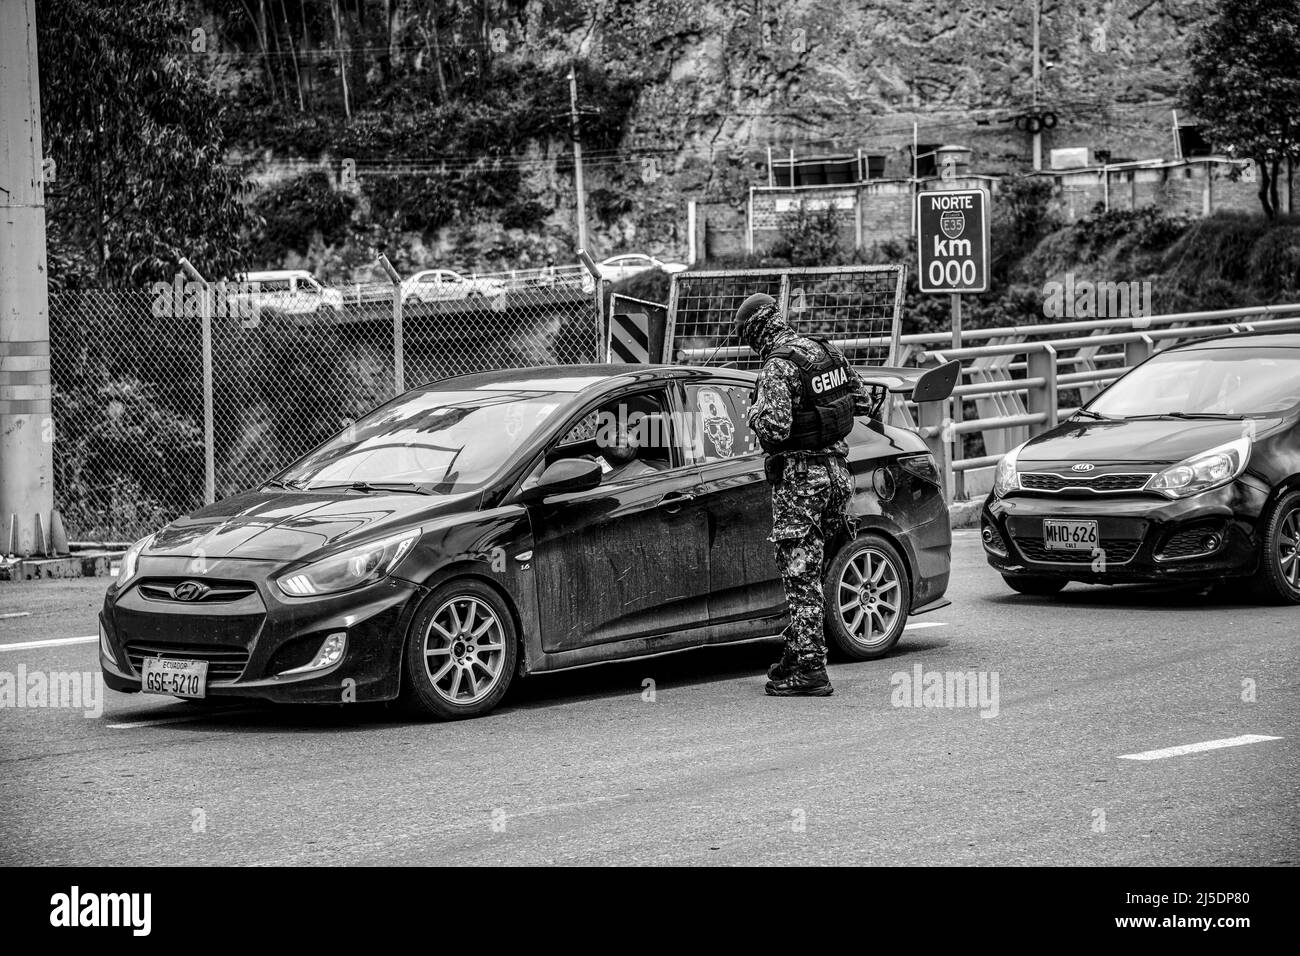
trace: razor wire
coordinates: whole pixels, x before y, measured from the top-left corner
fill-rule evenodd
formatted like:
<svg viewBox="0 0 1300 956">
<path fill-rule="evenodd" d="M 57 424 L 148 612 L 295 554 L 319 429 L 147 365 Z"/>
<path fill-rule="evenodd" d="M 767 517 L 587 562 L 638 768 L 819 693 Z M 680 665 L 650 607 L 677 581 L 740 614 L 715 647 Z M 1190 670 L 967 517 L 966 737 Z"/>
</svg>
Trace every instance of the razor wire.
<svg viewBox="0 0 1300 956">
<path fill-rule="evenodd" d="M 205 314 L 210 328 L 213 485 L 217 499 L 253 488 L 396 394 L 395 367 L 399 340 L 407 389 L 450 376 L 493 369 L 599 361 L 600 328 L 597 301 L 590 284 L 564 275 L 485 283 L 475 290 L 439 297 L 393 286 L 305 293 L 216 282 L 159 284 L 148 290 L 92 290 L 49 294 L 56 504 L 73 541 L 131 541 L 204 504 L 208 443 L 205 439 Z"/>
</svg>

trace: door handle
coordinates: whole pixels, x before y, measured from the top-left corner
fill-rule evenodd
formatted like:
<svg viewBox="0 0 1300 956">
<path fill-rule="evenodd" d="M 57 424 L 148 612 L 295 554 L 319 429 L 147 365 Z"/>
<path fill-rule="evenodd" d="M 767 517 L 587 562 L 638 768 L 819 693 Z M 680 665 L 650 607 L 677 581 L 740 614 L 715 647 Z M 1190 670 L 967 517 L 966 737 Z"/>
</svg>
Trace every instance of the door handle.
<svg viewBox="0 0 1300 956">
<path fill-rule="evenodd" d="M 669 492 L 662 496 L 657 505 L 663 508 L 666 513 L 673 514 L 680 512 L 681 508 L 684 504 L 694 500 L 697 496 L 692 492 Z"/>
</svg>

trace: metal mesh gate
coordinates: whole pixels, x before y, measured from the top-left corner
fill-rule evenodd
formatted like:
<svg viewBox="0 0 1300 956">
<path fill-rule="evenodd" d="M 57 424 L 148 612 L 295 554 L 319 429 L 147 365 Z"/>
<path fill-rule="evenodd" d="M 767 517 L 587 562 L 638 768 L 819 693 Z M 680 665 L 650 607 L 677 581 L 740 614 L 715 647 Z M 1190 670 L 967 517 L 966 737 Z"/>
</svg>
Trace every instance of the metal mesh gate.
<svg viewBox="0 0 1300 956">
<path fill-rule="evenodd" d="M 905 288 L 905 265 L 882 265 L 775 270 L 681 273 L 672 276 L 668 325 L 663 361 L 678 364 L 726 364 L 745 369 L 757 369 L 758 358 L 734 338 L 733 321 L 736 309 L 750 294 L 763 293 L 774 296 L 793 327 L 799 332 L 822 335 L 836 343 L 854 365 L 891 365 L 897 353 L 902 304 Z"/>
</svg>

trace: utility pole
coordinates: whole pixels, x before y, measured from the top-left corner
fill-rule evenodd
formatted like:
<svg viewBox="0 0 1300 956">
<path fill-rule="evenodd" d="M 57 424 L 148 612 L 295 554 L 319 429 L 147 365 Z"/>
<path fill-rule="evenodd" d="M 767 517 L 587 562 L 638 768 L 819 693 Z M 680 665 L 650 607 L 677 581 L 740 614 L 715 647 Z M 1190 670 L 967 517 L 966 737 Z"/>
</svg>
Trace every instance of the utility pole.
<svg viewBox="0 0 1300 956">
<path fill-rule="evenodd" d="M 1036 118 L 1039 114 L 1040 72 L 1040 38 L 1041 0 L 1033 0 L 1032 51 L 1032 79 L 1033 113 Z M 1042 144 L 1041 121 L 1036 124 L 1038 129 L 1033 133 L 1033 169 L 1042 170 Z"/>
<path fill-rule="evenodd" d="M 578 249 L 587 250 L 585 199 L 585 192 L 577 99 L 576 73 L 571 65 L 568 77 L 570 88 L 571 107 L 570 113 L 575 169 L 576 206 Z"/>
<path fill-rule="evenodd" d="M 14 550 L 19 556 L 48 552 L 46 533 L 53 510 L 53 431 L 51 392 L 46 241 L 35 0 L 0 0 L 0 522 L 0 555 Z"/>
</svg>

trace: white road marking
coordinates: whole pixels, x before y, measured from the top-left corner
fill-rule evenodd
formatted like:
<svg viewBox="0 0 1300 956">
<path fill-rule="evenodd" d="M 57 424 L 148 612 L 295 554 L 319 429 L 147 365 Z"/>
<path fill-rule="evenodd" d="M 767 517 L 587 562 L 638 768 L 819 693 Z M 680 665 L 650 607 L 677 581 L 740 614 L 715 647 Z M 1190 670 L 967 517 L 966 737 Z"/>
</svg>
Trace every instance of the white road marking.
<svg viewBox="0 0 1300 956">
<path fill-rule="evenodd" d="M 1234 737 L 1208 741 L 1130 754 L 1122 755 L 1117 759 L 1125 759 L 1147 761 L 1179 756 L 1200 752 L 1255 743 L 1282 739 L 1281 737 L 1250 734 Z"/>
<path fill-rule="evenodd" d="M 0 651 L 6 651 L 87 643 L 99 641 L 98 635 L 89 635 L 76 637 L 40 640 L 28 642 L 0 644 Z"/>
<path fill-rule="evenodd" d="M 921 629 L 946 626 L 948 622 L 921 621 L 923 622 L 918 622 L 908 623 L 903 630 L 908 630 Z"/>
<path fill-rule="evenodd" d="M 29 616 L 31 612 L 27 611 L 20 611 L 18 612 L 12 612 L 0 614 L 0 620 L 4 620 L 24 617 Z"/>
</svg>

